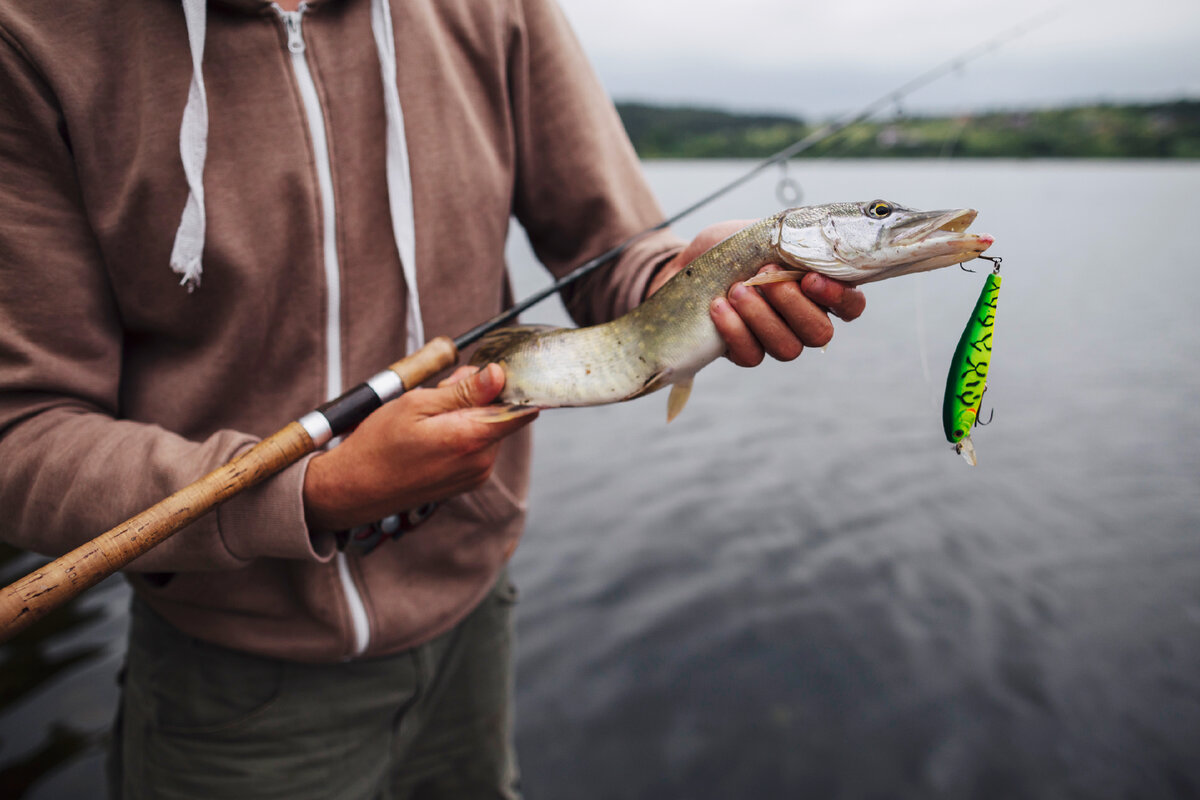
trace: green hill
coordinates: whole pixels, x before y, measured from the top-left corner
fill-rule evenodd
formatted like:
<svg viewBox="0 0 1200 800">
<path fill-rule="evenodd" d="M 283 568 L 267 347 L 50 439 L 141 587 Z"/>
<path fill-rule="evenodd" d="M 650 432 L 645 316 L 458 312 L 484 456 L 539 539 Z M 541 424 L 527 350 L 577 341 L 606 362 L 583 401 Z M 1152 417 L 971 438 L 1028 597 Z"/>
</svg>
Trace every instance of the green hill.
<svg viewBox="0 0 1200 800">
<path fill-rule="evenodd" d="M 831 156 L 853 158 L 930 157 L 990 158 L 1200 158 L 1200 100 L 1181 100 L 1170 102 L 1134 105 L 1103 104 L 1053 109 L 984 112 L 954 116 L 907 116 L 857 124 L 804 153 L 801 157 Z M 635 103 L 617 103 L 617 107 L 637 151 L 642 158 L 763 158 L 802 138 L 817 127 L 797 117 L 766 114 L 747 114 L 693 107 L 664 107 Z"/>
</svg>

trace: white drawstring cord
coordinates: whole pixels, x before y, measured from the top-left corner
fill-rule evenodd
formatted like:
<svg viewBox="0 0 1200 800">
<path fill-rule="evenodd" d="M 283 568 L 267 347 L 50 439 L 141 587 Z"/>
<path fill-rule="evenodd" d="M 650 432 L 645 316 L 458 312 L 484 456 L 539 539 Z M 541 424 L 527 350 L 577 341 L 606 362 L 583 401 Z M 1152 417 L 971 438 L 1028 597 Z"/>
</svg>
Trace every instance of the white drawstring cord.
<svg viewBox="0 0 1200 800">
<path fill-rule="evenodd" d="M 206 223 L 204 204 L 203 172 L 207 153 L 208 113 L 202 67 L 206 30 L 206 15 L 205 0 L 183 0 L 193 72 L 180 130 L 180 152 L 189 191 L 170 257 L 171 268 L 182 277 L 181 283 L 191 291 L 200 283 Z"/>
<path fill-rule="evenodd" d="M 407 353 L 414 353 L 424 345 L 424 337 L 416 275 L 415 252 L 415 227 L 412 182 L 402 111 L 397 84 L 397 68 L 392 21 L 388 0 L 372 0 L 371 22 L 381 68 L 386 116 L 386 177 L 393 232 L 400 258 L 408 294 L 407 337 Z"/>
</svg>

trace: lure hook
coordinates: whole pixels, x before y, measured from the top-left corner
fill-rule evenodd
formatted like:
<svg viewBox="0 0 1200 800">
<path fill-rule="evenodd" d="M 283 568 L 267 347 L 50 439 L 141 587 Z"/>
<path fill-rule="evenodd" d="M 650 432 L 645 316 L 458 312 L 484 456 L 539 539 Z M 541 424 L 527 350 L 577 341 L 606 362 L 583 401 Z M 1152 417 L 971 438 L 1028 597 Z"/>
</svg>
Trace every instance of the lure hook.
<svg viewBox="0 0 1200 800">
<path fill-rule="evenodd" d="M 980 419 L 980 415 L 977 413 L 974 425 L 980 427 L 984 427 L 988 425 L 993 421 L 995 409 L 996 408 L 992 407 L 989 414 L 988 420 L 985 422 Z M 982 410 L 982 401 L 986 395 L 987 387 L 986 385 L 980 397 L 980 407 L 979 405 L 980 413 Z"/>
<path fill-rule="evenodd" d="M 994 256 L 979 255 L 975 258 L 991 261 L 993 264 L 992 274 L 998 274 L 1000 269 L 1000 265 L 1002 261 L 1002 257 Z M 977 270 L 970 269 L 965 266 L 965 262 L 959 264 L 961 270 L 974 274 Z"/>
</svg>

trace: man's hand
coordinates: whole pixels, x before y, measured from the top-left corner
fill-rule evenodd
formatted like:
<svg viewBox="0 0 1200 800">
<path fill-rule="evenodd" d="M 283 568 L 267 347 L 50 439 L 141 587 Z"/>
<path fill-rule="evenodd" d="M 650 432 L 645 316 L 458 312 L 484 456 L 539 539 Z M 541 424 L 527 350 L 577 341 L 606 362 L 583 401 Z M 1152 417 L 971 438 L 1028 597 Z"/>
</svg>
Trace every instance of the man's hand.
<svg viewBox="0 0 1200 800">
<path fill-rule="evenodd" d="M 313 530 L 342 530 L 479 487 L 490 475 L 501 440 L 536 418 L 537 409 L 508 416 L 487 408 L 503 388 L 505 377 L 502 368 L 492 363 L 480 371 L 464 366 L 435 389 L 413 389 L 369 415 L 340 445 L 311 459 L 304 481 L 304 499 L 308 523 Z"/>
<path fill-rule="evenodd" d="M 800 282 L 784 282 L 749 288 L 739 283 L 731 287 L 726 297 L 715 298 L 710 309 L 714 323 L 727 345 L 727 357 L 736 364 L 747 367 L 759 365 L 766 354 L 783 361 L 795 360 L 806 346 L 822 347 L 830 341 L 834 331 L 829 313 L 848 321 L 857 318 L 865 308 L 865 297 L 861 291 L 815 273 L 809 273 Z M 751 221 L 729 221 L 707 227 L 657 274 L 650 284 L 647 295 L 651 294 L 703 252 L 747 225 Z M 767 265 L 761 272 L 781 270 L 777 265 Z"/>
</svg>

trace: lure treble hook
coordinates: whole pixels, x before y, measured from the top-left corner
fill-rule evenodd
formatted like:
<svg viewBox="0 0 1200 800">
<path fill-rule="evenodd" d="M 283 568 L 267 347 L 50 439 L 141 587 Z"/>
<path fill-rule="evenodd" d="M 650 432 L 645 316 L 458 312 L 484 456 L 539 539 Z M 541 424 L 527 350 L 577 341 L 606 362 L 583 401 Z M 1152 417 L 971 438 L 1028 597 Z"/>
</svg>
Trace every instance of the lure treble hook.
<svg viewBox="0 0 1200 800">
<path fill-rule="evenodd" d="M 1000 265 L 1003 259 L 997 256 L 989 256 L 980 254 L 975 258 L 991 261 L 993 264 L 992 274 L 998 274 L 1000 269 Z M 961 270 L 974 274 L 977 271 L 967 268 L 963 262 L 959 264 Z"/>
<path fill-rule="evenodd" d="M 980 427 L 984 427 L 988 425 L 993 421 L 995 409 L 994 407 L 990 409 L 988 420 L 985 423 L 980 417 L 982 409 L 982 401 L 986 393 L 987 389 L 986 385 L 980 397 L 980 401 L 979 412 L 977 412 L 974 425 Z"/>
</svg>

